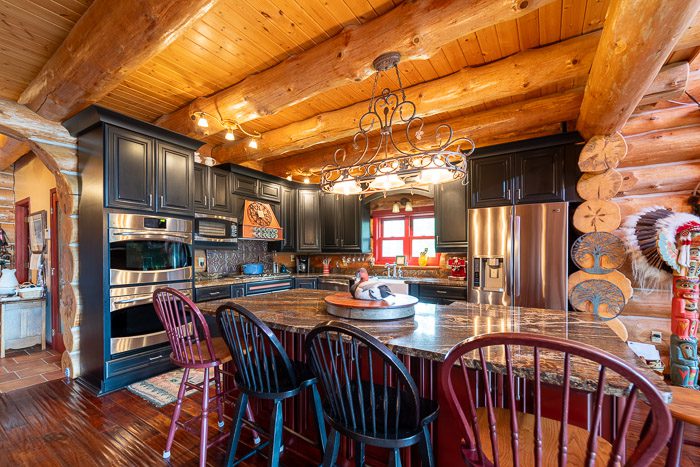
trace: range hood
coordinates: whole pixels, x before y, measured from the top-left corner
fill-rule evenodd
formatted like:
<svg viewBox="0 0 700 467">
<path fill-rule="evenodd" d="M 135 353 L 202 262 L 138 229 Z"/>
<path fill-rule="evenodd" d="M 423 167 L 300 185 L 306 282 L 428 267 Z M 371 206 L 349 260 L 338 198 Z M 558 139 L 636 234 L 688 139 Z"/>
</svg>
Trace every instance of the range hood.
<svg viewBox="0 0 700 467">
<path fill-rule="evenodd" d="M 272 209 L 269 204 L 256 201 L 246 200 L 244 206 L 243 221 L 242 226 L 241 239 L 273 241 L 278 241 L 283 240 L 283 231 Z"/>
</svg>

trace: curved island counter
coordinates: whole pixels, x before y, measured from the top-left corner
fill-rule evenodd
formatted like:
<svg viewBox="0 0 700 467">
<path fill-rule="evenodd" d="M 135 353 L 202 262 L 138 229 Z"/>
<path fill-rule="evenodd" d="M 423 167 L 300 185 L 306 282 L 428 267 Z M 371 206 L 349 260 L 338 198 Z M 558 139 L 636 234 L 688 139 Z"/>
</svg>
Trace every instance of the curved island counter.
<svg viewBox="0 0 700 467">
<path fill-rule="evenodd" d="M 364 330 L 377 338 L 400 356 L 415 379 L 422 397 L 438 401 L 442 407 L 447 407 L 439 390 L 439 372 L 441 363 L 451 348 L 466 338 L 496 332 L 524 332 L 579 341 L 594 346 L 619 357 L 646 376 L 670 400 L 670 391 L 661 377 L 641 365 L 629 347 L 605 323 L 595 320 L 591 314 L 553 310 L 471 304 L 457 301 L 449 305 L 415 304 L 415 316 L 393 321 L 366 321 L 337 318 L 327 313 L 324 299 L 331 291 L 297 289 L 249 297 L 204 302 L 198 304 L 203 313 L 213 316 L 220 305 L 231 302 L 242 305 L 252 312 L 275 331 L 292 359 L 304 360 L 303 337 L 317 324 L 332 320 L 347 322 Z M 571 409 L 577 408 L 569 415 L 569 423 L 588 429 L 593 408 L 593 391 L 598 377 L 598 368 L 577 363 L 573 359 L 571 385 Z M 438 465 L 458 465 L 462 463 L 459 453 L 459 439 L 452 435 L 455 420 L 444 410 L 433 427 L 433 444 Z M 543 390 L 543 417 L 549 411 L 558 414 L 561 406 L 561 383 L 563 363 L 560 355 L 548 357 L 543 353 L 541 359 Z M 624 405 L 626 387 L 612 378 L 607 384 L 602 436 L 611 433 L 616 416 Z M 528 378 L 532 373 L 532 362 L 529 350 L 513 362 L 519 397 L 518 404 L 532 408 L 532 400 Z M 284 424 L 299 432 L 311 432 L 313 427 L 307 419 L 305 399 L 300 398 L 295 407 L 287 407 Z M 487 353 L 487 362 L 494 367 L 494 377 L 503 380 L 499 367 L 504 356 L 493 349 Z M 318 452 L 300 442 L 291 448 L 315 460 L 320 460 Z M 347 459 L 352 459 L 353 447 L 349 443 L 342 446 L 341 454 Z M 403 452 L 405 465 L 411 465 L 411 452 Z M 388 454 L 378 451 L 376 461 L 385 462 Z M 368 449 L 368 457 L 374 457 Z"/>
</svg>

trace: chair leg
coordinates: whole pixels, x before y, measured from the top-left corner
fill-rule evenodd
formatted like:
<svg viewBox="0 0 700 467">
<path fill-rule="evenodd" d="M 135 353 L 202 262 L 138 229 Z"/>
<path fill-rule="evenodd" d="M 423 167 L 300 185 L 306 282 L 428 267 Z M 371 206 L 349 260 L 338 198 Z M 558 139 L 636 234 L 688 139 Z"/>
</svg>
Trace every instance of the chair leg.
<svg viewBox="0 0 700 467">
<path fill-rule="evenodd" d="M 270 433 L 271 435 L 270 450 L 268 462 L 268 466 L 275 467 L 279 466 L 280 456 L 280 449 L 282 445 L 283 420 L 282 401 L 280 400 L 275 400 L 271 418 L 271 424 Z"/>
<path fill-rule="evenodd" d="M 315 415 L 316 419 L 319 441 L 321 447 L 321 451 L 324 452 L 326 447 L 326 441 L 327 443 L 325 424 L 322 407 L 320 396 L 316 383 L 311 386 L 312 391 Z"/>
<path fill-rule="evenodd" d="M 665 467 L 676 467 L 680 465 L 681 452 L 683 443 L 684 431 L 684 422 L 680 420 L 674 420 L 674 425 L 671 438 L 666 462 Z"/>
<path fill-rule="evenodd" d="M 208 418 L 209 396 L 209 368 L 204 368 L 204 379 L 202 399 L 201 430 L 200 428 L 200 454 L 199 463 L 200 467 L 205 467 L 206 463 L 208 438 Z"/>
<path fill-rule="evenodd" d="M 178 392 L 177 401 L 172 418 L 165 449 L 163 453 L 163 458 L 167 460 L 170 456 L 170 451 L 177 428 L 177 422 L 181 414 L 182 402 L 184 397 L 186 385 L 189 375 L 189 368 L 184 369 L 182 381 Z"/>
<path fill-rule="evenodd" d="M 333 428 L 331 428 L 323 458 L 323 467 L 331 467 L 335 466 L 337 458 L 340 445 L 340 434 Z"/>
<path fill-rule="evenodd" d="M 400 467 L 401 465 L 400 453 L 399 449 L 393 449 L 388 463 L 389 467 Z"/>
<path fill-rule="evenodd" d="M 248 398 L 245 393 L 241 393 L 235 406 L 235 412 L 233 415 L 233 424 L 231 437 L 231 441 L 229 447 L 227 463 L 227 467 L 233 467 L 235 460 L 235 456 L 242 429 L 243 419 L 246 409 L 248 406 Z"/>
<path fill-rule="evenodd" d="M 419 449 L 421 457 L 421 467 L 435 467 L 435 461 L 434 457 L 431 443 L 429 426 L 427 424 L 423 426 L 423 435 L 421 440 L 419 443 Z"/>
<path fill-rule="evenodd" d="M 360 442 L 356 442 L 355 445 L 356 450 L 355 457 L 355 463 L 356 467 L 363 467 L 365 463 L 365 444 Z"/>
<path fill-rule="evenodd" d="M 247 418 L 250 422 L 254 424 L 255 422 L 255 418 L 249 403 L 247 405 L 246 403 L 245 413 Z M 259 433 L 254 429 L 252 431 L 254 444 L 256 445 L 260 444 L 261 440 Z"/>
<path fill-rule="evenodd" d="M 223 429 L 224 425 L 223 413 L 222 394 L 221 372 L 218 366 L 214 367 L 215 380 L 215 384 L 217 400 L 218 427 Z"/>
</svg>

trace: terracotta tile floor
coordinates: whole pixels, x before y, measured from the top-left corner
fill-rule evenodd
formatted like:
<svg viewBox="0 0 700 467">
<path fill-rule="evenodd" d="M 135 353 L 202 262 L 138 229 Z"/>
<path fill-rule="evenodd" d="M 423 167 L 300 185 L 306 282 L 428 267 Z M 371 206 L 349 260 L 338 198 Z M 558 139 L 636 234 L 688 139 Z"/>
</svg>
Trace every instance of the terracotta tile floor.
<svg viewBox="0 0 700 467">
<path fill-rule="evenodd" d="M 0 358 L 0 393 L 4 393 L 49 381 L 63 378 L 60 362 L 61 356 L 52 349 L 41 350 L 39 345 L 25 349 L 17 350 L 7 350 L 4 358 Z"/>
</svg>

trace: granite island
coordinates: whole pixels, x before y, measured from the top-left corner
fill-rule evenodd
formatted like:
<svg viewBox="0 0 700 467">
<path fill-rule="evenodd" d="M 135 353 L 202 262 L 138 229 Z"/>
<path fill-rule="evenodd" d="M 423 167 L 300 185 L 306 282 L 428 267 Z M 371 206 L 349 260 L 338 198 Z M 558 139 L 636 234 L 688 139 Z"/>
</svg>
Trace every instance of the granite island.
<svg viewBox="0 0 700 467">
<path fill-rule="evenodd" d="M 416 304 L 416 316 L 394 321 L 364 321 L 336 318 L 326 313 L 324 297 L 334 292 L 317 290 L 297 289 L 243 298 L 211 301 L 198 304 L 205 314 L 213 315 L 219 306 L 232 301 L 247 308 L 274 330 L 293 359 L 303 360 L 303 338 L 315 325 L 331 320 L 344 321 L 359 327 L 377 338 L 400 356 L 416 380 L 422 397 L 441 401 L 438 378 L 440 365 L 451 348 L 466 338 L 494 332 L 523 332 L 570 339 L 592 345 L 619 357 L 644 374 L 670 401 L 670 391 L 660 377 L 641 365 L 630 349 L 605 323 L 595 320 L 592 314 L 528 308 L 479 305 L 458 301 L 450 305 Z M 572 371 L 572 401 L 576 398 L 579 410 L 570 415 L 569 422 L 589 429 L 592 393 L 598 377 L 598 367 L 574 363 Z M 449 433 L 452 422 L 446 412 L 441 414 L 433 428 L 435 451 L 440 466 L 457 459 L 457 440 L 439 433 Z M 548 358 L 543 354 L 542 376 L 549 393 L 544 399 L 555 412 L 562 398 L 560 389 L 562 360 L 560 355 L 552 355 Z M 617 413 L 624 405 L 625 384 L 617 384 L 613 377 L 608 383 L 603 431 L 612 430 Z M 513 362 L 517 383 L 522 390 L 522 404 L 528 406 L 528 379 L 532 365 L 528 352 L 523 352 L 522 357 Z M 302 431 L 307 419 L 302 401 L 301 406 L 292 410 L 292 416 L 284 420 Z M 503 356 L 497 351 L 488 352 L 487 361 L 494 369 L 494 377 L 503 377 L 498 368 Z M 344 452 L 347 459 L 352 458 L 352 446 L 345 446 Z M 411 461 L 409 452 L 406 461 Z"/>
</svg>

